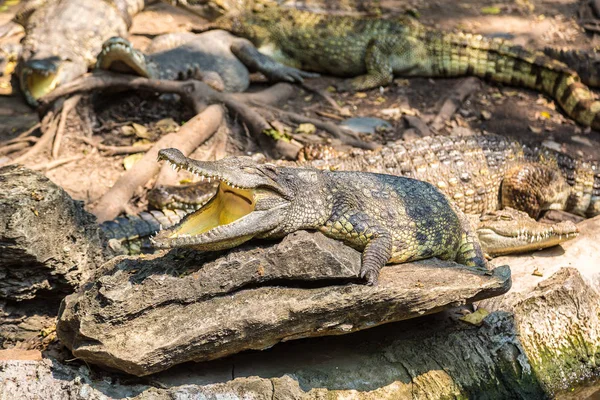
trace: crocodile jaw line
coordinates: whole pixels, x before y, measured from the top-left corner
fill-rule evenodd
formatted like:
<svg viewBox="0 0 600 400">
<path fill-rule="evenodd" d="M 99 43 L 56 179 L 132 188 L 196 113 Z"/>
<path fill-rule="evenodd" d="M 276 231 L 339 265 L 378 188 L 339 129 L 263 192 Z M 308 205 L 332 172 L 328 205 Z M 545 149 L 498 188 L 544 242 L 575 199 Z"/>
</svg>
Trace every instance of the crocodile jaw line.
<svg viewBox="0 0 600 400">
<path fill-rule="evenodd" d="M 492 256 L 539 250 L 539 249 L 553 246 L 574 238 L 578 236 L 578 230 L 574 225 L 568 229 L 555 230 L 553 226 L 549 225 L 547 229 L 542 232 L 532 234 L 524 229 L 520 229 L 511 235 L 498 232 L 491 228 L 480 228 L 476 230 L 480 241 L 486 253 Z"/>
<path fill-rule="evenodd" d="M 152 239 L 155 247 L 160 248 L 187 247 L 202 250 L 220 250 L 234 247 L 276 227 L 280 224 L 283 215 L 278 212 L 282 205 L 271 209 L 256 211 L 255 209 L 257 198 L 266 196 L 264 192 L 253 188 L 241 188 L 217 176 L 206 175 L 190 166 L 174 163 L 167 159 L 174 170 L 186 169 L 204 179 L 220 181 L 216 194 L 203 206 L 195 212 L 188 215 L 178 224 L 167 230 L 162 231 Z M 276 193 L 271 195 L 279 197 Z"/>
</svg>

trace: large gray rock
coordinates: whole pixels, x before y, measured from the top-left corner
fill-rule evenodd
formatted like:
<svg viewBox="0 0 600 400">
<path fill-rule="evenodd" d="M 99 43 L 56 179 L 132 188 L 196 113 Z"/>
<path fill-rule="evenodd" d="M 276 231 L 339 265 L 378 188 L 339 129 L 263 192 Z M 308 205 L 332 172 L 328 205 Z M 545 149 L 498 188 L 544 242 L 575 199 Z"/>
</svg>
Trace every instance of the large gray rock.
<svg viewBox="0 0 600 400">
<path fill-rule="evenodd" d="M 68 294 L 78 287 L 81 281 L 90 277 L 96 265 L 102 263 L 102 249 L 97 225 L 93 216 L 85 211 L 81 203 L 73 201 L 67 193 L 41 174 L 20 166 L 12 165 L 0 168 L 0 299 L 19 301 L 32 299 L 37 296 L 54 297 Z"/>
<path fill-rule="evenodd" d="M 69 195 L 43 175 L 20 166 L 8 166 L 0 168 L 0 347 L 11 345 L 16 342 L 31 339 L 39 335 L 39 331 L 53 324 L 62 298 L 76 290 L 82 281 L 89 279 L 96 267 L 104 262 L 98 228 L 94 217 L 85 211 L 81 203 L 72 201 Z"/>
<path fill-rule="evenodd" d="M 360 267 L 360 253 L 319 233 L 298 232 L 286 237 L 279 244 L 248 245 L 221 255 L 176 250 L 146 258 L 117 258 L 107 263 L 99 277 L 80 292 L 66 298 L 61 308 L 57 330 L 60 340 L 72 350 L 74 356 L 87 362 L 141 376 L 157 372 L 187 361 L 207 361 L 251 349 L 266 349 L 281 341 L 318 336 L 344 334 L 389 322 L 412 318 L 506 292 L 511 284 L 509 267 L 499 267 L 491 272 L 473 270 L 455 263 L 435 260 L 384 267 L 377 288 L 356 283 Z"/>
</svg>

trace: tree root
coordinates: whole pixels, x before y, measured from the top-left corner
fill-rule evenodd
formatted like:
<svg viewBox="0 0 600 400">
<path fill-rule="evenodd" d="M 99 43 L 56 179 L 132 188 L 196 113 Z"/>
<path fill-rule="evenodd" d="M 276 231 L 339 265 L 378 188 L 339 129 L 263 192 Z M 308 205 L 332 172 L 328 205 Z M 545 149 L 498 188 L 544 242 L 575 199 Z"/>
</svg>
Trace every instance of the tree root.
<svg viewBox="0 0 600 400">
<path fill-rule="evenodd" d="M 79 137 L 78 139 L 83 142 L 96 148 L 101 151 L 103 155 L 112 156 L 116 155 L 133 154 L 138 153 L 145 152 L 151 149 L 154 144 L 148 144 L 128 146 L 113 146 L 105 145 L 98 143 L 87 137 Z"/>
<path fill-rule="evenodd" d="M 481 81 L 475 77 L 470 77 L 462 80 L 456 85 L 448 95 L 438 113 L 429 126 L 435 131 L 440 131 L 451 118 L 462 104 L 466 98 L 476 91 L 481 87 Z"/>
<path fill-rule="evenodd" d="M 60 119 L 56 131 L 54 135 L 54 140 L 51 154 L 53 159 L 57 159 L 58 155 L 62 138 L 68 115 L 77 105 L 81 99 L 83 95 L 79 94 L 65 100 L 60 115 Z"/>
<path fill-rule="evenodd" d="M 23 164 L 42 151 L 52 142 L 56 133 L 59 121 L 59 118 L 56 117 L 56 112 L 62 107 L 62 103 L 56 103 L 52 110 L 47 112 L 40 123 L 40 128 L 42 135 L 39 139 L 28 151 L 16 158 L 10 161 L 10 164 Z"/>
<path fill-rule="evenodd" d="M 220 103 L 225 105 L 229 110 L 238 115 L 267 154 L 272 157 L 294 158 L 300 147 L 281 140 L 275 140 L 264 132 L 274 129 L 266 119 L 248 105 L 248 101 L 259 101 L 267 103 L 277 103 L 283 101 L 293 93 L 292 85 L 280 83 L 263 92 L 246 94 L 246 93 L 231 94 L 218 92 L 202 82 L 193 80 L 185 81 L 150 80 L 150 79 L 102 71 L 89 74 L 58 88 L 40 100 L 40 109 L 43 113 L 48 106 L 61 97 L 77 93 L 107 89 L 118 90 L 140 90 L 164 93 L 173 93 L 181 96 L 182 100 L 191 106 L 196 113 L 202 112 L 209 104 Z"/>
<path fill-rule="evenodd" d="M 335 124 L 330 122 L 324 121 L 281 109 L 263 104 L 254 104 L 267 109 L 282 117 L 286 118 L 292 122 L 299 123 L 311 123 L 316 127 L 325 131 L 341 141 L 345 144 L 364 149 L 372 150 L 378 148 L 380 145 L 376 143 L 363 141 L 357 134 L 349 130 L 342 128 Z"/>
<path fill-rule="evenodd" d="M 43 171 L 47 171 L 72 162 L 80 160 L 86 157 L 85 155 L 77 155 L 68 157 L 56 160 L 35 165 L 28 167 L 33 170 Z"/>
<path fill-rule="evenodd" d="M 179 131 L 168 134 L 159 139 L 149 151 L 128 171 L 121 176 L 109 191 L 102 196 L 92 211 L 97 217 L 100 222 L 116 218 L 124 209 L 138 187 L 142 186 L 159 172 L 160 165 L 156 162 L 159 150 L 171 147 L 179 148 L 185 155 L 190 153 L 213 134 L 224 120 L 224 109 L 218 105 L 211 105 L 186 123 Z"/>
</svg>

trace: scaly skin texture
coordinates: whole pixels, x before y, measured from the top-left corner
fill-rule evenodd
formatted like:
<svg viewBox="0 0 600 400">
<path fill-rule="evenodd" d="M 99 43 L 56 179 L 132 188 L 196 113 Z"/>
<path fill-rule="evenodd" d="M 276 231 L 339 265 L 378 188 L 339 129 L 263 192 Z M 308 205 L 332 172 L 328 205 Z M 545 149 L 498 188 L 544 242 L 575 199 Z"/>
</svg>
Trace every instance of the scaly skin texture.
<svg viewBox="0 0 600 400">
<path fill-rule="evenodd" d="M 560 49 L 550 47 L 546 47 L 543 52 L 548 56 L 558 60 L 566 64 L 578 74 L 583 82 L 588 85 L 594 87 L 600 87 L 600 55 L 595 51 L 591 52 L 578 50 Z"/>
<path fill-rule="evenodd" d="M 311 169 L 279 167 L 271 164 L 259 164 L 248 157 L 234 157 L 212 162 L 203 162 L 189 159 L 175 149 L 160 150 L 159 158 L 168 160 L 175 168 L 185 168 L 195 174 L 220 181 L 218 192 L 207 204 L 172 228 L 162 231 L 152 240 L 158 248 L 187 247 L 203 250 L 219 250 L 234 247 L 253 238 L 279 238 L 301 229 L 318 230 L 330 237 L 338 239 L 363 252 L 361 275 L 371 285 L 376 284 L 380 269 L 387 263 L 400 263 L 432 257 L 456 261 L 465 265 L 486 268 L 486 262 L 481 248 L 464 214 L 438 190 L 429 183 L 403 177 L 359 172 L 336 172 Z"/>
<path fill-rule="evenodd" d="M 302 152 L 303 160 L 296 163 L 282 163 L 282 165 L 314 167 L 322 169 L 364 171 L 406 176 L 427 181 L 435 185 L 464 212 L 469 215 L 473 228 L 477 233 L 485 252 L 490 256 L 534 250 L 555 245 L 576 236 L 578 231 L 573 223 L 544 224 L 537 222 L 525 213 L 505 208 L 518 208 L 537 218 L 541 210 L 562 209 L 589 217 L 600 214 L 600 174 L 597 164 L 584 162 L 546 149 L 524 145 L 497 135 L 462 137 L 430 137 L 412 142 L 400 141 L 389 145 L 378 151 L 353 150 L 349 153 L 338 152 L 326 147 L 316 147 Z M 171 196 L 168 191 L 161 193 L 160 208 L 164 208 L 169 202 L 186 203 L 196 207 L 199 203 L 199 186 L 192 185 L 180 189 Z"/>
<path fill-rule="evenodd" d="M 78 0 L 37 0 L 26 4 L 22 12 L 17 14 L 16 21 L 24 26 L 26 34 L 17 70 L 22 91 L 30 105 L 36 105 L 38 98 L 48 93 L 58 86 L 68 82 L 84 74 L 94 63 L 104 41 L 113 36 L 122 36 L 127 34 L 133 16 L 143 8 L 145 0 L 104 0 L 83 2 Z"/>
<path fill-rule="evenodd" d="M 201 14 L 208 4 L 226 14 L 215 21 L 213 27 L 228 30 L 251 41 L 260 52 L 286 65 L 305 70 L 352 78 L 339 85 L 340 90 L 364 90 L 390 84 L 395 76 L 445 77 L 476 76 L 494 82 L 533 89 L 552 97 L 567 115 L 582 125 L 600 129 L 600 102 L 595 100 L 592 92 L 580 82 L 579 75 L 564 64 L 539 52 L 532 52 L 501 39 L 488 39 L 479 35 L 446 33 L 428 29 L 412 18 L 383 19 L 374 17 L 330 15 L 266 5 L 257 8 L 255 2 L 230 2 L 222 1 L 187 1 L 189 7 L 196 6 Z M 246 58 L 251 51 L 245 51 Z"/>
<path fill-rule="evenodd" d="M 595 162 L 585 162 L 543 147 L 531 146 L 497 135 L 490 134 L 461 137 L 427 137 L 411 142 L 398 141 L 375 151 L 355 149 L 348 153 L 334 153 L 326 159 L 300 162 L 300 164 L 325 169 L 376 172 L 409 177 L 430 182 L 441 190 L 467 214 L 481 214 L 508 207 L 522 211 L 537 219 L 542 210 L 557 209 L 588 217 L 600 214 L 600 166 Z M 312 158 L 318 156 L 317 151 L 311 150 Z"/>
</svg>

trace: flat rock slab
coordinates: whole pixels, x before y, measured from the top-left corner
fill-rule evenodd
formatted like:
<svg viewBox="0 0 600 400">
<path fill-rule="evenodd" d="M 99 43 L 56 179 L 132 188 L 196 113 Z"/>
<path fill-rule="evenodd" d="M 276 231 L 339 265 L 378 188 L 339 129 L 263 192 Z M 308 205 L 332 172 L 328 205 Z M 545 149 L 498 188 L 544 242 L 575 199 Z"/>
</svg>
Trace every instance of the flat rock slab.
<svg viewBox="0 0 600 400">
<path fill-rule="evenodd" d="M 452 262 L 443 262 L 435 259 L 386 267 L 382 270 L 378 287 L 370 287 L 359 283 L 360 253 L 319 233 L 301 232 L 286 236 L 281 242 L 246 246 L 221 254 L 177 250 L 145 258 L 119 258 L 112 260 L 102 268 L 103 274 L 80 292 L 67 297 L 61 307 L 57 329 L 60 340 L 73 351 L 74 356 L 87 362 L 141 376 L 161 371 L 182 362 L 211 360 L 251 349 L 266 349 L 281 341 L 318 336 L 343 334 L 387 323 L 411 318 L 504 293 L 510 288 L 509 267 L 499 267 L 491 271 L 474 270 Z"/>
</svg>

